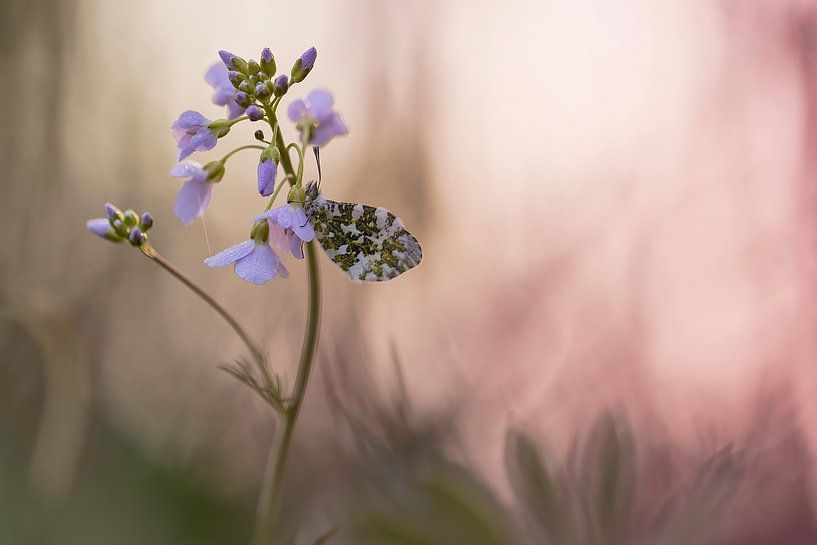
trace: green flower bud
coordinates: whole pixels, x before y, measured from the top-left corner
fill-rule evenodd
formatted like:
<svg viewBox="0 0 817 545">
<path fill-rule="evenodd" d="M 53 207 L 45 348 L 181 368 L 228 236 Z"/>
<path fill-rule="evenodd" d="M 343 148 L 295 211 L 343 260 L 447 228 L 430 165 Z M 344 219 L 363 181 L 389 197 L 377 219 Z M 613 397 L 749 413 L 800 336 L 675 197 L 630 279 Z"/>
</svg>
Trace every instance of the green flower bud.
<svg viewBox="0 0 817 545">
<path fill-rule="evenodd" d="M 207 175 L 207 181 L 211 182 L 216 183 L 221 181 L 225 173 L 225 165 L 223 161 L 219 160 L 215 160 L 208 163 L 203 167 Z"/>
<path fill-rule="evenodd" d="M 123 223 L 126 228 L 131 229 L 135 227 L 139 224 L 139 217 L 135 211 L 130 209 L 125 211 L 123 217 Z"/>
<path fill-rule="evenodd" d="M 259 64 L 254 60 L 250 60 L 248 63 L 248 74 L 253 75 L 259 74 L 261 72 L 261 68 Z"/>
<path fill-rule="evenodd" d="M 291 71 L 291 77 L 292 83 L 298 83 L 304 80 L 305 78 L 313 68 L 317 55 L 317 50 L 313 47 L 309 49 L 295 62 Z"/>
<path fill-rule="evenodd" d="M 129 230 L 124 224 L 123 220 L 117 219 L 110 223 L 114 231 L 119 237 L 123 238 L 127 238 L 129 234 Z"/>
<path fill-rule="evenodd" d="M 265 140 L 264 136 L 264 132 L 260 129 L 259 129 L 255 131 L 254 136 L 256 140 L 264 142 L 263 141 Z"/>
<path fill-rule="evenodd" d="M 260 65 L 261 69 L 267 76 L 271 77 L 275 75 L 276 69 L 276 65 L 274 57 L 271 52 L 268 48 L 263 48 L 260 59 Z"/>
</svg>

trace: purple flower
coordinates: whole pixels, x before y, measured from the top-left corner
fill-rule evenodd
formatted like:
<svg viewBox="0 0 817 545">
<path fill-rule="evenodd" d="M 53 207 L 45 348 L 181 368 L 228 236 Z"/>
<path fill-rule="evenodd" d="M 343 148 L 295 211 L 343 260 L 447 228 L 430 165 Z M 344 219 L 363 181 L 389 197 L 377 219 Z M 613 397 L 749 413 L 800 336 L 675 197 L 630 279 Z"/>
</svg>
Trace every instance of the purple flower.
<svg viewBox="0 0 817 545">
<path fill-rule="evenodd" d="M 258 216 L 255 221 L 266 219 L 273 225 L 290 230 L 296 234 L 298 238 L 304 242 L 309 242 L 313 239 L 315 234 L 312 226 L 308 221 L 306 214 L 302 206 L 296 203 L 288 203 L 272 209 Z"/>
<path fill-rule="evenodd" d="M 258 190 L 261 196 L 266 197 L 271 195 L 274 191 L 277 172 L 277 163 L 271 159 L 267 159 L 260 162 L 257 170 L 258 186 Z"/>
<path fill-rule="evenodd" d="M 195 219 L 203 215 L 211 199 L 213 184 L 208 181 L 208 173 L 199 163 L 192 161 L 184 161 L 173 166 L 170 172 L 171 176 L 179 178 L 188 178 L 178 193 L 174 209 L 175 213 L 182 223 L 186 225 L 192 224 Z"/>
<path fill-rule="evenodd" d="M 333 96 L 326 90 L 313 90 L 306 96 L 306 101 L 298 99 L 292 102 L 288 109 L 289 119 L 298 124 L 298 129 L 301 133 L 301 139 L 307 138 L 307 143 L 313 145 L 324 146 L 334 137 L 348 134 L 348 130 L 337 113 L 333 111 Z"/>
<path fill-rule="evenodd" d="M 220 63 L 214 63 L 208 70 L 205 75 L 205 81 L 215 89 L 211 99 L 214 104 L 221 106 L 227 106 L 229 110 L 228 119 L 234 119 L 240 116 L 244 110 L 235 100 L 235 88 L 230 78 L 229 72 L 224 64 Z"/>
<path fill-rule="evenodd" d="M 270 244 L 285 252 L 290 252 L 295 258 L 300 259 L 304 258 L 302 243 L 301 238 L 290 229 L 285 229 L 275 225 L 271 225 L 269 238 Z"/>
<path fill-rule="evenodd" d="M 212 122 L 198 112 L 190 110 L 186 110 L 179 117 L 171 126 L 179 150 L 178 161 L 187 157 L 195 151 L 204 151 L 212 149 L 217 144 L 217 134 L 208 127 Z"/>
<path fill-rule="evenodd" d="M 260 240 L 247 240 L 204 260 L 204 264 L 211 267 L 225 267 L 234 263 L 235 274 L 242 279 L 253 284 L 260 285 L 266 283 L 277 275 L 282 278 L 288 278 L 288 271 L 268 242 Z"/>
</svg>

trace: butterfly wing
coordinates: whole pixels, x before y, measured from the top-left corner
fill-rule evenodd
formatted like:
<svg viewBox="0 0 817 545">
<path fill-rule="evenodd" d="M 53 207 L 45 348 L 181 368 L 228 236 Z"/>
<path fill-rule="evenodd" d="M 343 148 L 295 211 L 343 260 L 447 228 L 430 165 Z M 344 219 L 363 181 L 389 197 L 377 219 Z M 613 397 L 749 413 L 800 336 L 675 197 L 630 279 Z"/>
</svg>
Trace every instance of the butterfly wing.
<svg viewBox="0 0 817 545">
<path fill-rule="evenodd" d="M 422 258 L 422 249 L 417 239 L 406 230 L 401 220 L 384 208 L 329 200 L 318 194 L 307 206 L 307 211 L 317 239 L 329 258 L 353 280 L 370 281 L 383 281 L 391 279 L 418 265 Z"/>
</svg>

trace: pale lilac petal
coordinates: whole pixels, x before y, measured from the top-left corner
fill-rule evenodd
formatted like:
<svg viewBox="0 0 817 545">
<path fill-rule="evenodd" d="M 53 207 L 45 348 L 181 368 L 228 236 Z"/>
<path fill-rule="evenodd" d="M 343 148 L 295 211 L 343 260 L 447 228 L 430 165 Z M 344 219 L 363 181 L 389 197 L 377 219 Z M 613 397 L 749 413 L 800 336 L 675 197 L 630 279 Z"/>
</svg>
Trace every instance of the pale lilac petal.
<svg viewBox="0 0 817 545">
<path fill-rule="evenodd" d="M 280 260 L 272 248 L 266 243 L 257 243 L 253 242 L 254 248 L 244 257 L 235 262 L 235 274 L 247 282 L 258 285 L 266 283 L 276 275 Z"/>
<path fill-rule="evenodd" d="M 291 121 L 295 122 L 299 121 L 301 117 L 305 115 L 307 110 L 304 101 L 299 98 L 291 103 L 288 108 L 288 116 Z"/>
<path fill-rule="evenodd" d="M 238 260 L 248 255 L 255 248 L 255 242 L 251 240 L 248 240 L 223 250 L 217 254 L 204 260 L 204 264 L 210 267 L 224 267 L 233 264 Z"/>
<path fill-rule="evenodd" d="M 211 122 L 197 111 L 187 110 L 181 114 L 177 120 L 170 127 L 174 129 L 193 130 L 201 127 L 205 127 Z"/>
<path fill-rule="evenodd" d="M 310 242 L 315 237 L 314 229 L 310 223 L 304 218 L 304 223 L 300 224 L 293 224 L 292 229 L 299 239 L 305 242 Z"/>
<path fill-rule="evenodd" d="M 278 210 L 281 207 L 276 207 L 261 214 L 254 218 L 253 222 L 255 222 L 266 219 L 273 225 L 277 224 L 277 220 Z"/>
<path fill-rule="evenodd" d="M 266 160 L 258 164 L 257 174 L 258 188 L 260 195 L 266 197 L 271 195 L 274 191 L 277 171 L 277 164 L 271 160 Z"/>
<path fill-rule="evenodd" d="M 86 228 L 95 234 L 101 237 L 106 238 L 111 229 L 110 221 L 106 218 L 97 218 L 86 221 Z"/>
<path fill-rule="evenodd" d="M 327 120 L 319 122 L 318 126 L 312 131 L 310 144 L 320 146 L 325 146 L 330 140 L 336 136 L 340 136 L 348 134 L 348 130 L 337 113 L 333 113 Z"/>
<path fill-rule="evenodd" d="M 200 163 L 193 161 L 184 161 L 175 164 L 171 169 L 170 174 L 172 177 L 181 178 L 189 178 L 193 180 L 204 181 L 208 177 L 206 172 Z"/>
<path fill-rule="evenodd" d="M 279 261 L 278 265 L 277 274 L 280 278 L 285 279 L 289 277 L 289 274 L 288 270 L 285 265 L 282 261 Z"/>
<path fill-rule="evenodd" d="M 209 150 L 216 146 L 217 142 L 217 137 L 213 132 L 208 129 L 199 131 L 196 135 L 193 136 L 190 145 L 197 151 L 204 151 Z"/>
<path fill-rule="evenodd" d="M 316 89 L 309 92 L 306 99 L 307 103 L 308 103 L 307 112 L 310 116 L 320 120 L 332 114 L 333 101 L 333 97 L 328 91 L 320 89 Z"/>
<path fill-rule="evenodd" d="M 296 209 L 292 206 L 287 204 L 277 207 L 278 211 L 276 224 L 283 228 L 288 228 L 292 226 L 294 222 L 298 222 L 297 214 L 293 211 Z"/>
<path fill-rule="evenodd" d="M 244 113 L 245 109 L 236 102 L 233 94 L 233 98 L 231 100 L 227 101 L 227 105 L 229 113 L 228 118 L 231 120 L 236 118 L 240 116 Z"/>
<path fill-rule="evenodd" d="M 204 76 L 205 82 L 214 87 L 220 87 L 225 80 L 229 83 L 228 74 L 228 70 L 223 63 L 214 63 L 207 71 Z"/>
<path fill-rule="evenodd" d="M 211 199 L 213 184 L 197 180 L 191 180 L 184 183 L 177 196 L 174 211 L 177 216 L 183 224 L 188 225 L 192 224 L 195 219 L 203 215 Z"/>
</svg>

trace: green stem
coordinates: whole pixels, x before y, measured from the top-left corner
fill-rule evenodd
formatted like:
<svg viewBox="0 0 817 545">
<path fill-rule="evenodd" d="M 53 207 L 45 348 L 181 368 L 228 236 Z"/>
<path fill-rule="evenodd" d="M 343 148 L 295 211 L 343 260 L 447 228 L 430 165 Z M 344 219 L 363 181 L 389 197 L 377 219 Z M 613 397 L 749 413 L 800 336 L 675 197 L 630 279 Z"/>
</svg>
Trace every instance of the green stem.
<svg viewBox="0 0 817 545">
<path fill-rule="evenodd" d="M 293 433 L 305 396 L 318 345 L 321 314 L 320 276 L 316 242 L 306 243 L 306 259 L 308 274 L 308 311 L 306 329 L 299 364 L 292 395 L 282 420 L 279 424 L 273 444 L 270 450 L 257 509 L 257 521 L 252 545 L 269 545 L 275 522 L 279 519 L 281 504 L 282 481 L 287 461 Z"/>
<path fill-rule="evenodd" d="M 269 374 L 264 356 L 258 345 L 238 322 L 215 300 L 156 251 L 148 241 L 138 247 L 143 254 L 184 284 L 209 305 L 230 325 L 247 347 L 265 378 L 269 380 Z"/>
<path fill-rule="evenodd" d="M 221 160 L 222 162 L 226 162 L 229 158 L 238 152 L 243 150 L 250 149 L 255 149 L 264 150 L 265 147 L 258 145 L 252 144 L 241 146 L 232 150 L 223 156 Z"/>
</svg>

